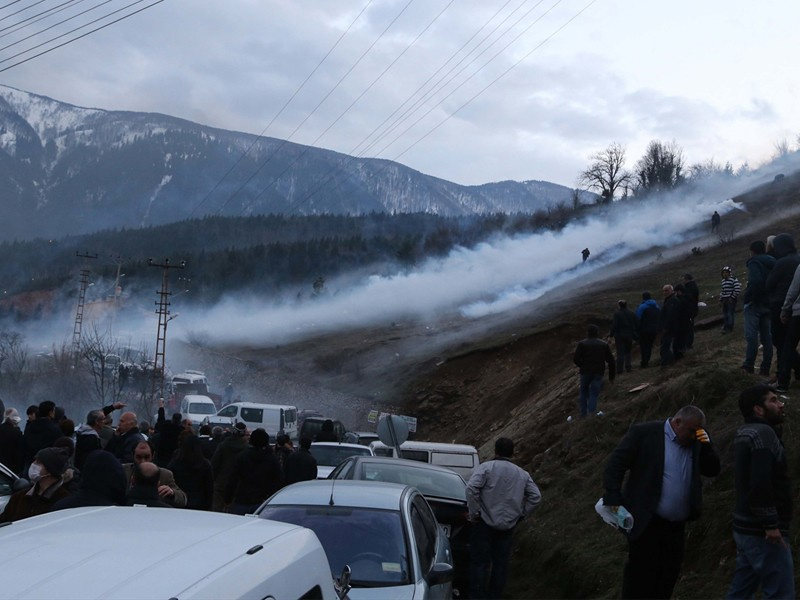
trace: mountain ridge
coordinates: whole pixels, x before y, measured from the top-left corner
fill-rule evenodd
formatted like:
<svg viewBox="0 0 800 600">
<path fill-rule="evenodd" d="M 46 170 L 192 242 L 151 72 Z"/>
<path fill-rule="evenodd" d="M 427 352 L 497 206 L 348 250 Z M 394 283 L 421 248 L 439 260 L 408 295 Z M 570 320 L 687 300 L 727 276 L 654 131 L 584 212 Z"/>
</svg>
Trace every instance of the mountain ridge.
<svg viewBox="0 0 800 600">
<path fill-rule="evenodd" d="M 366 214 L 372 212 L 428 213 L 449 216 L 501 213 L 532 213 L 572 202 L 573 189 L 557 184 L 533 180 L 492 182 L 468 187 L 431 176 L 386 159 L 353 157 L 331 150 L 301 145 L 290 141 L 209 127 L 169 115 L 81 107 L 0 85 L 0 179 L 5 190 L 6 219 L 0 225 L 0 240 L 87 233 L 111 227 L 158 225 L 206 215 L 245 216 L 264 214 Z M 584 191 L 580 200 L 587 203 L 595 197 Z"/>
</svg>

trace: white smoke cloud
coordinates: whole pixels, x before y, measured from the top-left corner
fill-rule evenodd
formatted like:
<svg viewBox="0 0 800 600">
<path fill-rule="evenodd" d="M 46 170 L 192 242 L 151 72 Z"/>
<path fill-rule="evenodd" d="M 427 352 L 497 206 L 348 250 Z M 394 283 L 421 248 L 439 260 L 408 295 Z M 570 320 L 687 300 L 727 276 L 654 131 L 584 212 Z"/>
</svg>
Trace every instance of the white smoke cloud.
<svg viewBox="0 0 800 600">
<path fill-rule="evenodd" d="M 209 311 L 182 316 L 173 327 L 173 335 L 199 336 L 211 344 L 242 343 L 264 345 L 285 343 L 337 331 L 367 326 L 384 325 L 410 318 L 426 319 L 449 314 L 474 319 L 511 310 L 548 292 L 575 282 L 582 282 L 596 269 L 649 249 L 670 247 L 694 239 L 702 240 L 702 244 L 716 243 L 710 232 L 710 215 L 716 210 L 724 217 L 730 211 L 744 208 L 729 198 L 756 184 L 770 180 L 762 174 L 759 180 L 719 182 L 712 188 L 659 196 L 647 201 L 619 202 L 590 218 L 571 223 L 561 230 L 493 239 L 471 248 L 456 247 L 446 258 L 430 260 L 408 272 L 389 276 L 370 276 L 355 285 L 329 282 L 327 294 L 312 300 L 268 304 L 262 299 L 226 300 Z M 592 255 L 586 263 L 582 263 L 581 250 L 588 246 Z"/>
</svg>

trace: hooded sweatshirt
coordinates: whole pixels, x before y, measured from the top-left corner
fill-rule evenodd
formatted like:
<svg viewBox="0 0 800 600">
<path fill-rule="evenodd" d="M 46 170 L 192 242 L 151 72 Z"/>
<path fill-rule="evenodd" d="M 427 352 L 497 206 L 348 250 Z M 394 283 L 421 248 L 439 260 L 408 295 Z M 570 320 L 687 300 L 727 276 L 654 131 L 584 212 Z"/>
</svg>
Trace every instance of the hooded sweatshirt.
<svg viewBox="0 0 800 600">
<path fill-rule="evenodd" d="M 776 236 L 773 241 L 773 255 L 776 260 L 775 264 L 766 281 L 766 288 L 769 295 L 770 308 L 773 313 L 778 314 L 784 302 L 795 272 L 800 262 L 800 256 L 796 249 L 792 236 L 784 233 Z"/>
</svg>

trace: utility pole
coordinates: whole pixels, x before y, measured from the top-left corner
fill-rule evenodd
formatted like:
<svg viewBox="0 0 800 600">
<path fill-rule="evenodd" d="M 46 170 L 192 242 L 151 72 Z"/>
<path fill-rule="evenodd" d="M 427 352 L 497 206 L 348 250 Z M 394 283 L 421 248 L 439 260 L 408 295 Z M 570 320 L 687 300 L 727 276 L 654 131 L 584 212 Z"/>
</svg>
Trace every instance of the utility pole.
<svg viewBox="0 0 800 600">
<path fill-rule="evenodd" d="M 87 268 L 82 268 L 80 274 L 80 281 L 78 301 L 74 325 L 72 346 L 75 365 L 77 365 L 80 348 L 84 307 L 85 303 L 86 292 L 89 282 L 89 275 L 91 271 Z M 97 254 L 91 254 L 87 253 L 81 254 L 76 252 L 77 257 L 85 259 L 92 259 L 97 258 Z"/>
<path fill-rule="evenodd" d="M 156 292 L 159 296 L 159 300 L 155 302 L 157 308 L 156 312 L 159 317 L 157 339 L 155 350 L 154 372 L 152 386 L 152 398 L 163 398 L 165 365 L 165 358 L 167 323 L 178 314 L 170 317 L 169 305 L 170 306 L 169 298 L 172 294 L 169 290 L 169 269 L 179 268 L 184 269 L 187 261 L 183 260 L 177 265 L 170 264 L 169 259 L 165 259 L 163 263 L 155 263 L 152 259 L 148 259 L 148 265 L 162 269 L 162 283 L 161 290 Z"/>
</svg>

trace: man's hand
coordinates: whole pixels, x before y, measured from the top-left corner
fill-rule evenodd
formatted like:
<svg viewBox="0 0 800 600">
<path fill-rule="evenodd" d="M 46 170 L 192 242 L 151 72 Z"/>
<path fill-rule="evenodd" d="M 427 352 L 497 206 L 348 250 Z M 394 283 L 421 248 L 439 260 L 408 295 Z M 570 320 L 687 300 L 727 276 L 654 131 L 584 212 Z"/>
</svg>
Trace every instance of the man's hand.
<svg viewBox="0 0 800 600">
<path fill-rule="evenodd" d="M 127 405 L 125 403 L 121 402 L 116 402 L 112 404 L 113 409 L 118 410 L 123 408 Z"/>
<path fill-rule="evenodd" d="M 158 490 L 159 497 L 164 498 L 170 498 L 174 496 L 174 490 L 166 485 L 159 485 Z"/>
<path fill-rule="evenodd" d="M 710 438 L 708 434 L 705 429 L 701 428 L 695 431 L 695 435 L 697 440 L 702 443 L 710 443 Z"/>
<path fill-rule="evenodd" d="M 768 543 L 778 544 L 785 548 L 787 547 L 786 543 L 779 529 L 775 528 L 776 529 L 771 529 L 765 530 L 765 538 Z"/>
</svg>

